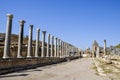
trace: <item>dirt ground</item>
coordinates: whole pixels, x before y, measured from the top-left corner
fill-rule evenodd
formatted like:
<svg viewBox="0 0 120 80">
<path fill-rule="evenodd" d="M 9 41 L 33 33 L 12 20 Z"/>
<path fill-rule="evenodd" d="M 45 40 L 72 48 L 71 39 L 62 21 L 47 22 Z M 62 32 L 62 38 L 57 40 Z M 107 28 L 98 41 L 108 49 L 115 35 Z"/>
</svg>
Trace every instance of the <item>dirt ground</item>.
<svg viewBox="0 0 120 80">
<path fill-rule="evenodd" d="M 26 70 L 12 73 L 4 75 L 0 75 L 0 80 L 111 80 L 109 79 L 105 76 L 103 76 L 97 75 L 95 69 L 93 69 L 94 65 L 93 66 L 93 62 L 91 58 L 82 58 L 80 59 L 75 60 L 68 62 L 66 62 L 58 64 L 51 65 L 43 67 L 39 67 L 35 69 Z"/>
</svg>

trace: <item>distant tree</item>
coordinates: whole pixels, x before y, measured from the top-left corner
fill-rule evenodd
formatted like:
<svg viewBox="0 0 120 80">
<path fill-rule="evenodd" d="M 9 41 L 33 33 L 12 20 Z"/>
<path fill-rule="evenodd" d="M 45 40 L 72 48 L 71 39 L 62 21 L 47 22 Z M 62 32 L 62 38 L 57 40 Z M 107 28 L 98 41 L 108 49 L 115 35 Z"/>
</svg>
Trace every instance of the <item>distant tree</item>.
<svg viewBox="0 0 120 80">
<path fill-rule="evenodd" d="M 120 44 L 119 44 L 114 47 L 116 48 L 120 48 Z"/>
</svg>

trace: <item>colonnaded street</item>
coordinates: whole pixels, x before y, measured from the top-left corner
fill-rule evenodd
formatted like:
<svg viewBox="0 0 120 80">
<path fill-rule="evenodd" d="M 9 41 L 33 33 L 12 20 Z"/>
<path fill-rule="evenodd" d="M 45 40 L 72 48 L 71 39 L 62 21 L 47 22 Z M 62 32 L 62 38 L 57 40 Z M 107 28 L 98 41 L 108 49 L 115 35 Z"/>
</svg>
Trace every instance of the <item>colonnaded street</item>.
<svg viewBox="0 0 120 80">
<path fill-rule="evenodd" d="M 98 75 L 93 67 L 94 67 L 92 58 L 81 58 L 79 59 L 73 60 L 69 62 L 65 62 L 63 63 L 50 65 L 43 67 L 37 67 L 36 69 L 32 69 L 16 72 L 8 74 L 2 75 L 0 75 L 0 80 L 109 80 L 106 76 Z"/>
</svg>

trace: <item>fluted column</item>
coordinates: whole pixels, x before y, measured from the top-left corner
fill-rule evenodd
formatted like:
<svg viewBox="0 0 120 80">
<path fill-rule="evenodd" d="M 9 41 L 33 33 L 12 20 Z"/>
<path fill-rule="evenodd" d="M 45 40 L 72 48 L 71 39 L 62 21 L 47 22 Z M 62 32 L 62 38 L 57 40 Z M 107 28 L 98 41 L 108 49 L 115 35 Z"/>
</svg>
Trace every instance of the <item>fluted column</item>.
<svg viewBox="0 0 120 80">
<path fill-rule="evenodd" d="M 45 39 L 46 31 L 42 31 L 42 52 L 41 57 L 46 57 L 44 56 L 45 54 Z"/>
<path fill-rule="evenodd" d="M 50 34 L 48 34 L 48 38 L 47 47 L 47 53 L 46 57 L 49 57 L 50 52 L 49 52 L 50 40 Z"/>
<path fill-rule="evenodd" d="M 55 50 L 54 57 L 57 57 L 57 39 L 59 38 L 55 38 Z"/>
<path fill-rule="evenodd" d="M 22 50 L 23 38 L 24 29 L 24 25 L 25 21 L 23 20 L 21 20 L 19 21 L 20 25 L 20 30 L 19 34 L 18 47 L 18 51 L 17 58 L 22 58 Z"/>
<path fill-rule="evenodd" d="M 7 26 L 6 31 L 5 42 L 4 51 L 3 58 L 9 58 L 10 51 L 10 47 L 11 37 L 12 23 L 13 15 L 11 14 L 7 14 Z"/>
<path fill-rule="evenodd" d="M 54 36 L 52 36 L 52 40 L 51 47 L 51 57 L 53 57 L 54 49 L 53 50 L 54 42 Z"/>
<path fill-rule="evenodd" d="M 30 25 L 29 30 L 29 34 L 28 47 L 28 52 L 27 57 L 29 58 L 33 56 L 31 56 L 32 54 L 32 39 L 33 29 L 33 25 Z"/>
<path fill-rule="evenodd" d="M 36 35 L 36 46 L 35 53 L 35 57 L 39 57 L 38 52 L 39 54 L 39 41 L 40 33 L 40 29 L 38 27 Z"/>
</svg>

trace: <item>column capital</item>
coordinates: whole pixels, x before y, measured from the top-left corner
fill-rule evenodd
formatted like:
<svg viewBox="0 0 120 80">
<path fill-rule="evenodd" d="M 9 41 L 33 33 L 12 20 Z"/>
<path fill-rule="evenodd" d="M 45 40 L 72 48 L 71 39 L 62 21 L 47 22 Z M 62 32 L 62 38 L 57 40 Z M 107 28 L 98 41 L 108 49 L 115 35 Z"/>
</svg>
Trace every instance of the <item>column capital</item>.
<svg viewBox="0 0 120 80">
<path fill-rule="evenodd" d="M 19 21 L 20 25 L 24 25 L 25 21 L 26 20 L 21 20 Z"/>
<path fill-rule="evenodd" d="M 53 34 L 52 36 L 51 34 L 52 38 L 54 38 Z"/>
<path fill-rule="evenodd" d="M 52 35 L 50 34 L 48 34 L 48 37 Z"/>
<path fill-rule="evenodd" d="M 37 29 L 38 33 L 40 30 L 38 27 Z"/>
<path fill-rule="evenodd" d="M 13 14 L 7 14 L 7 16 L 10 20 L 11 19 L 13 18 Z"/>
<path fill-rule="evenodd" d="M 55 39 L 57 40 L 59 38 L 56 37 Z"/>
<path fill-rule="evenodd" d="M 33 28 L 33 25 L 30 25 L 31 28 Z"/>
<path fill-rule="evenodd" d="M 42 31 L 43 34 L 46 34 L 46 31 Z"/>
</svg>

